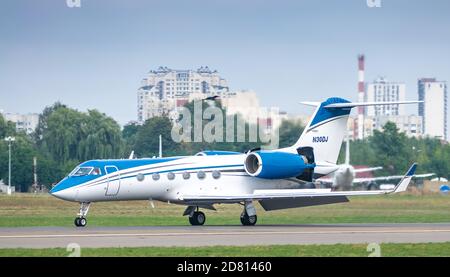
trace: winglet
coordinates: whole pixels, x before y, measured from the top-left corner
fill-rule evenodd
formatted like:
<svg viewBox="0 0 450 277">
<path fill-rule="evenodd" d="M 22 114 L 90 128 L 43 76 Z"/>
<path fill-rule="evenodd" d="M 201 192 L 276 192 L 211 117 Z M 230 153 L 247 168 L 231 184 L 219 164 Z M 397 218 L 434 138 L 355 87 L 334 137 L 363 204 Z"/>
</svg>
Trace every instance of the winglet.
<svg viewBox="0 0 450 277">
<path fill-rule="evenodd" d="M 413 176 L 415 173 L 417 166 L 417 165 L 415 162 L 410 168 L 406 174 L 406 176 Z"/>
<path fill-rule="evenodd" d="M 417 166 L 417 165 L 415 162 L 409 169 L 405 175 L 398 184 L 395 188 L 393 192 L 394 193 L 402 192 L 406 191 L 407 188 L 411 180 L 415 173 Z"/>
</svg>

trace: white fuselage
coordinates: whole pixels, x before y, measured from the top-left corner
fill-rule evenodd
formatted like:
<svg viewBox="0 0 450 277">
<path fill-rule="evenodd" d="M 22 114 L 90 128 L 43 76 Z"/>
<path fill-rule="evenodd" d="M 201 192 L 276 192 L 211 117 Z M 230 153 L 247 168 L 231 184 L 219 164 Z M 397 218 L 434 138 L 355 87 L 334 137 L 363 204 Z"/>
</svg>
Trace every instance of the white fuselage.
<svg viewBox="0 0 450 277">
<path fill-rule="evenodd" d="M 54 193 L 56 197 L 66 200 L 81 202 L 89 202 L 123 200 L 146 200 L 150 199 L 162 201 L 169 201 L 175 203 L 182 203 L 183 195 L 207 195 L 211 196 L 252 194 L 255 189 L 282 189 L 297 188 L 303 183 L 294 178 L 284 179 L 266 179 L 251 177 L 245 172 L 244 167 L 245 154 L 233 155 L 190 156 L 168 161 L 135 167 L 133 167 L 108 174 L 95 179 Z M 334 168 L 320 168 L 319 171 L 323 174 L 328 174 Z M 216 177 L 218 172 L 221 177 Z M 186 178 L 187 173 L 189 173 L 189 178 Z"/>
</svg>

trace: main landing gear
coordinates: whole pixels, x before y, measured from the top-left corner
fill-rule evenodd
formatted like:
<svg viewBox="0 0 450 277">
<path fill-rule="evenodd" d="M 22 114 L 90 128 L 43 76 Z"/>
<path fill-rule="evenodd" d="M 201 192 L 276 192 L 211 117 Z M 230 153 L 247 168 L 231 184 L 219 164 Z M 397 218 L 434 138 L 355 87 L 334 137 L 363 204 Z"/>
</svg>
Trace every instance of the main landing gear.
<svg viewBox="0 0 450 277">
<path fill-rule="evenodd" d="M 183 215 L 188 215 L 190 224 L 194 226 L 202 225 L 205 223 L 206 219 L 206 217 L 204 213 L 200 211 L 199 212 L 199 208 L 195 206 L 190 206 L 188 207 L 187 207 Z"/>
<path fill-rule="evenodd" d="M 189 221 L 191 225 L 203 225 L 205 223 L 206 219 L 206 217 L 204 213 L 200 211 L 195 211 L 192 216 L 189 216 Z"/>
<path fill-rule="evenodd" d="M 257 214 L 250 216 L 244 211 L 241 215 L 240 220 L 242 224 L 242 225 L 247 226 L 252 226 L 256 224 L 257 220 Z"/>
<path fill-rule="evenodd" d="M 252 226 L 256 224 L 257 220 L 256 209 L 251 201 L 247 201 L 242 204 L 244 207 L 242 214 L 241 212 L 240 220 L 243 226 Z M 202 225 L 206 222 L 206 217 L 204 213 L 200 211 L 198 206 L 188 206 L 184 212 L 182 216 L 188 216 L 190 224 L 194 226 Z"/>
<path fill-rule="evenodd" d="M 87 221 L 86 217 L 89 209 L 90 203 L 88 202 L 84 202 L 80 203 L 80 209 L 78 214 L 74 221 L 75 226 L 80 227 L 85 227 L 87 223 Z"/>
<path fill-rule="evenodd" d="M 251 201 L 246 201 L 244 205 L 244 209 L 242 213 L 241 212 L 240 220 L 243 226 L 252 226 L 256 224 L 257 220 L 256 210 L 253 205 Z"/>
</svg>

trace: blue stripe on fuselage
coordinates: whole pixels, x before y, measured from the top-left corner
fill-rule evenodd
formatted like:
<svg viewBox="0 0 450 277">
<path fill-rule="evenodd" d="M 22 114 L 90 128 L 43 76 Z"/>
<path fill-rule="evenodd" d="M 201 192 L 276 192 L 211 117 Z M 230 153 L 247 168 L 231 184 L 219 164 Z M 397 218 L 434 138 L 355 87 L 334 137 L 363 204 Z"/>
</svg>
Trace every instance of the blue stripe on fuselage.
<svg viewBox="0 0 450 277">
<path fill-rule="evenodd" d="M 215 168 L 217 169 L 233 167 L 243 167 L 242 163 L 237 165 L 226 165 L 214 166 L 196 167 L 188 168 L 174 169 L 158 171 L 147 173 L 142 175 L 150 175 L 158 173 L 158 174 L 170 172 L 190 171 L 194 170 L 209 169 Z M 110 181 L 122 180 L 135 177 L 138 175 L 136 174 L 133 175 L 124 177 L 120 177 L 109 180 Z M 107 181 L 96 184 L 97 185 L 105 183 Z"/>
<path fill-rule="evenodd" d="M 67 177 L 64 179 L 51 190 L 50 193 L 58 192 L 59 191 L 77 186 L 81 186 L 89 182 L 104 176 L 105 175 L 94 176 L 96 175 L 88 175 L 86 176 L 77 176 Z M 115 165 L 121 170 L 127 169 L 134 167 L 122 162 L 133 160 L 96 160 L 94 161 L 88 161 L 84 163 L 80 164 L 80 166 L 95 166 L 97 167 L 109 165 Z M 242 163 L 235 165 L 224 165 L 212 166 L 196 167 L 155 171 L 143 175 L 149 175 L 157 173 L 177 172 L 184 171 L 190 171 L 195 170 L 204 169 L 237 167 L 243 167 Z M 172 158 L 166 158 L 163 162 L 161 158 L 159 162 L 143 163 L 134 163 L 136 167 L 145 165 L 149 165 L 166 162 L 178 159 L 183 157 L 176 157 Z M 99 185 L 109 181 L 115 181 L 119 179 L 123 180 L 124 179 L 132 178 L 137 176 L 137 174 L 132 174 L 134 175 L 123 177 L 117 177 L 102 181 L 96 183 L 95 185 Z M 176 166 L 176 164 L 172 165 L 166 165 L 169 166 Z M 151 161 L 158 160 L 156 159 L 151 159 Z M 142 169 L 143 170 L 147 170 L 152 168 Z M 122 169 L 118 166 L 122 166 Z M 149 159 L 146 161 L 150 161 Z M 120 171 L 118 172 L 120 175 Z"/>
<path fill-rule="evenodd" d="M 99 167 L 103 171 L 105 166 L 116 166 L 119 170 L 123 170 L 131 168 L 136 167 L 147 165 L 151 165 L 161 163 L 167 162 L 175 160 L 182 158 L 185 158 L 185 156 L 181 156 L 179 157 L 162 158 L 136 159 L 125 159 L 103 160 L 92 160 L 81 163 L 79 166 L 86 166 Z"/>
<path fill-rule="evenodd" d="M 76 186 L 80 184 L 88 182 L 96 179 L 102 177 L 101 175 L 88 175 L 84 176 L 76 176 L 66 177 L 63 179 L 50 190 L 50 193 L 54 193 L 63 190 Z"/>
</svg>

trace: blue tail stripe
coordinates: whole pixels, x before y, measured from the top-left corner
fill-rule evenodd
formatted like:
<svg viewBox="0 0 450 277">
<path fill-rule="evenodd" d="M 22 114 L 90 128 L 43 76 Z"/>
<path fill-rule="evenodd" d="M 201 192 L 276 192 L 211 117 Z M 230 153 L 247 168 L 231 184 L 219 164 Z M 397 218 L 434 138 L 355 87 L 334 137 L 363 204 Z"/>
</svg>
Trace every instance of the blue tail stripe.
<svg viewBox="0 0 450 277">
<path fill-rule="evenodd" d="M 341 103 L 350 103 L 350 101 L 341 98 L 333 97 L 334 98 L 329 98 L 325 101 L 321 103 L 320 107 L 315 116 L 311 122 L 310 126 L 313 126 L 329 119 L 336 117 L 350 114 L 351 108 L 324 108 L 324 106 L 326 106 L 330 104 Z"/>
</svg>

